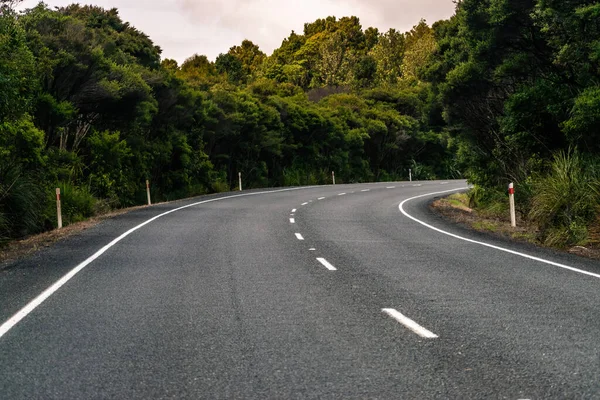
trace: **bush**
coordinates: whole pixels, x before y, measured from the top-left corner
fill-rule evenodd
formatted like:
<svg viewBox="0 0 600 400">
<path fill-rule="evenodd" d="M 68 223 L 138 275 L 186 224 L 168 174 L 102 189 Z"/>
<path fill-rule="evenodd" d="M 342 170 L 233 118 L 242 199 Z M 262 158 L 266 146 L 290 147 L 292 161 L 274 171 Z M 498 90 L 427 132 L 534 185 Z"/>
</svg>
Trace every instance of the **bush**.
<svg viewBox="0 0 600 400">
<path fill-rule="evenodd" d="M 487 188 L 476 184 L 467 194 L 469 198 L 469 207 L 477 209 L 483 216 L 487 217 L 505 219 L 509 217 L 509 203 L 507 197 L 507 189 L 497 187 L 491 188 Z"/>
<path fill-rule="evenodd" d="M 88 188 L 84 187 L 80 187 L 68 182 L 59 182 L 58 186 L 61 190 L 61 201 L 63 225 L 65 226 L 73 223 L 82 221 L 95 215 L 97 199 L 91 194 Z M 54 208 L 52 214 L 56 216 L 55 204 L 54 200 L 56 191 L 52 190 L 49 195 L 53 200 L 51 203 Z"/>
<path fill-rule="evenodd" d="M 10 167 L 0 165 L 0 241 L 24 236 L 42 231 L 44 227 L 44 212 L 47 200 L 41 187 L 38 180 L 32 175 L 25 175 L 19 167 Z"/>
<path fill-rule="evenodd" d="M 534 180 L 533 187 L 532 207 L 529 217 L 539 225 L 542 240 L 545 244 L 553 246 L 584 245 L 588 239 L 587 227 L 594 221 L 599 212 L 600 196 L 600 157 L 587 157 L 581 154 L 576 150 L 570 150 L 566 152 L 559 152 L 554 158 L 549 173 Z"/>
</svg>

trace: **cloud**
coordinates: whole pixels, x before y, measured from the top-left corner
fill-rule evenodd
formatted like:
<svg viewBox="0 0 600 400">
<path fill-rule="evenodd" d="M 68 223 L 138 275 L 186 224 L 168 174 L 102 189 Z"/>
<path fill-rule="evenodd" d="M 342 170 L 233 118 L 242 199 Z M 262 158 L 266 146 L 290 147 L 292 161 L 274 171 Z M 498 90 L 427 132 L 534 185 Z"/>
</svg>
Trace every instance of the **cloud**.
<svg viewBox="0 0 600 400">
<path fill-rule="evenodd" d="M 376 27 L 383 31 L 393 28 L 406 32 L 422 18 L 431 23 L 451 16 L 454 10 L 453 0 L 80 0 L 44 0 L 49 7 L 63 6 L 75 2 L 92 3 L 105 8 L 117 8 L 122 18 L 148 35 L 162 49 L 164 58 L 174 58 L 179 62 L 196 53 L 203 54 L 214 60 L 219 53 L 227 52 L 229 48 L 248 38 L 268 54 L 280 46 L 283 39 L 289 36 L 292 30 L 301 33 L 305 23 L 329 16 L 359 16 L 364 29 L 371 26 Z M 19 8 L 28 8 L 36 5 L 39 0 L 25 0 Z"/>
<path fill-rule="evenodd" d="M 176 0 L 180 7 L 191 19 L 203 24 L 213 25 L 217 29 L 214 33 L 225 32 L 236 35 L 241 39 L 249 39 L 260 46 L 262 50 L 268 53 L 272 52 L 291 31 L 302 32 L 305 23 L 332 15 L 338 17 L 358 15 L 364 28 L 374 26 L 383 31 L 393 28 L 406 32 L 422 18 L 427 19 L 430 23 L 443 18 L 447 18 L 453 13 L 454 5 L 451 0 L 289 0 L 285 1 L 259 0 Z M 223 52 L 228 50 L 224 47 Z"/>
</svg>

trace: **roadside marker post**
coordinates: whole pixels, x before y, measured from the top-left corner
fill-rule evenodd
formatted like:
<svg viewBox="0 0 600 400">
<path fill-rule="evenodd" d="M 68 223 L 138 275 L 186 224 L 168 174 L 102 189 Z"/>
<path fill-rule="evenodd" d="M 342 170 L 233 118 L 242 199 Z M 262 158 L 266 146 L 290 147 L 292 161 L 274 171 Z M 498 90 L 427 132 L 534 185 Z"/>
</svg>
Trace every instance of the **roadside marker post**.
<svg viewBox="0 0 600 400">
<path fill-rule="evenodd" d="M 515 194 L 514 184 L 511 182 L 509 185 L 508 191 L 509 195 L 510 210 L 511 220 L 511 225 L 514 229 L 516 226 L 516 215 L 514 194 Z"/>
<path fill-rule="evenodd" d="M 60 188 L 56 188 L 57 211 L 58 229 L 61 229 L 63 225 L 62 220 L 61 200 L 61 193 Z"/>
<path fill-rule="evenodd" d="M 409 168 L 409 181 L 412 182 L 412 169 Z"/>
<path fill-rule="evenodd" d="M 335 173 L 336 172 L 332 171 L 332 179 L 333 185 L 337 184 L 335 182 Z"/>
<path fill-rule="evenodd" d="M 238 173 L 239 183 L 239 191 L 242 191 L 242 176 L 241 172 Z"/>
<path fill-rule="evenodd" d="M 148 206 L 152 205 L 151 204 L 151 200 L 150 187 L 149 180 L 146 180 L 147 199 L 147 201 Z"/>
</svg>

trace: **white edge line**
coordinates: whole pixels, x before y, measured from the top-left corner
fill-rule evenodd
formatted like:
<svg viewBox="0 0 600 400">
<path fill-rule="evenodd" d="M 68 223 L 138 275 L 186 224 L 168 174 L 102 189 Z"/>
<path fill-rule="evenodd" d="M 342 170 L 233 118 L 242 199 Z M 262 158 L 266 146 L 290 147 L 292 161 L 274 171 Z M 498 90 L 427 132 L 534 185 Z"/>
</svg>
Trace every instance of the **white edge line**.
<svg viewBox="0 0 600 400">
<path fill-rule="evenodd" d="M 317 262 L 318 261 L 329 270 L 332 271 L 336 271 L 337 269 L 324 258 L 317 258 Z"/>
<path fill-rule="evenodd" d="M 438 336 L 420 325 L 414 321 L 408 318 L 396 310 L 394 309 L 389 308 L 385 309 L 382 309 L 382 311 L 418 335 L 424 338 L 429 338 L 431 339 L 438 338 Z"/>
<path fill-rule="evenodd" d="M 0 326 L 0 339 L 11 329 L 46 300 L 83 269 L 120 241 L 132 233 L 150 223 L 162 217 L 177 211 L 202 204 L 229 199 L 233 198 L 297 190 L 312 188 L 317 186 L 310 186 L 308 187 L 283 189 L 277 190 L 253 193 L 247 193 L 206 200 L 190 204 L 167 211 L 152 218 L 134 227 L 117 237 L 88 258 L 78 265 L 36 297 Z"/>
<path fill-rule="evenodd" d="M 597 274 L 558 263 L 530 255 L 505 248 L 463 237 L 440 229 L 430 225 L 408 214 L 404 209 L 404 204 L 415 199 L 428 196 L 458 191 L 468 189 L 466 186 L 465 188 L 455 189 L 425 194 L 417 196 L 404 200 L 399 206 L 400 211 L 407 217 L 420 224 L 428 228 L 438 232 L 461 240 L 491 248 L 515 255 L 561 268 L 600 279 L 600 274 Z"/>
<path fill-rule="evenodd" d="M 303 236 L 299 233 L 295 233 L 295 235 L 298 240 L 302 240 L 302 241 L 304 240 Z"/>
</svg>

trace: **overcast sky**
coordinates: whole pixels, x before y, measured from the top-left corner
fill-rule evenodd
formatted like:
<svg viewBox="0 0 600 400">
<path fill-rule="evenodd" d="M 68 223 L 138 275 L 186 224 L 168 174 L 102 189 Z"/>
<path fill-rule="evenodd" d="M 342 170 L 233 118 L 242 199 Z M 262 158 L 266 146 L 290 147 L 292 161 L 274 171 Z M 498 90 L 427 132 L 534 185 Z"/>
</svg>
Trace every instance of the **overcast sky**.
<svg viewBox="0 0 600 400">
<path fill-rule="evenodd" d="M 163 58 L 173 58 L 180 63 L 195 53 L 207 55 L 213 61 L 219 53 L 227 52 L 230 47 L 239 44 L 245 39 L 251 40 L 268 54 L 280 46 L 282 41 L 293 30 L 302 34 L 304 23 L 332 15 L 339 18 L 345 16 L 358 16 L 364 29 L 372 26 L 384 31 L 394 28 L 403 32 L 408 30 L 423 17 L 430 24 L 438 20 L 450 17 L 454 11 L 453 0 L 179 0 L 45 0 L 50 7 L 67 5 L 76 2 L 83 4 L 89 3 L 106 8 L 117 8 L 123 20 L 130 22 L 135 27 L 150 36 L 153 41 L 163 49 Z M 37 4 L 39 0 L 24 0 L 20 8 L 30 8 Z"/>
</svg>

